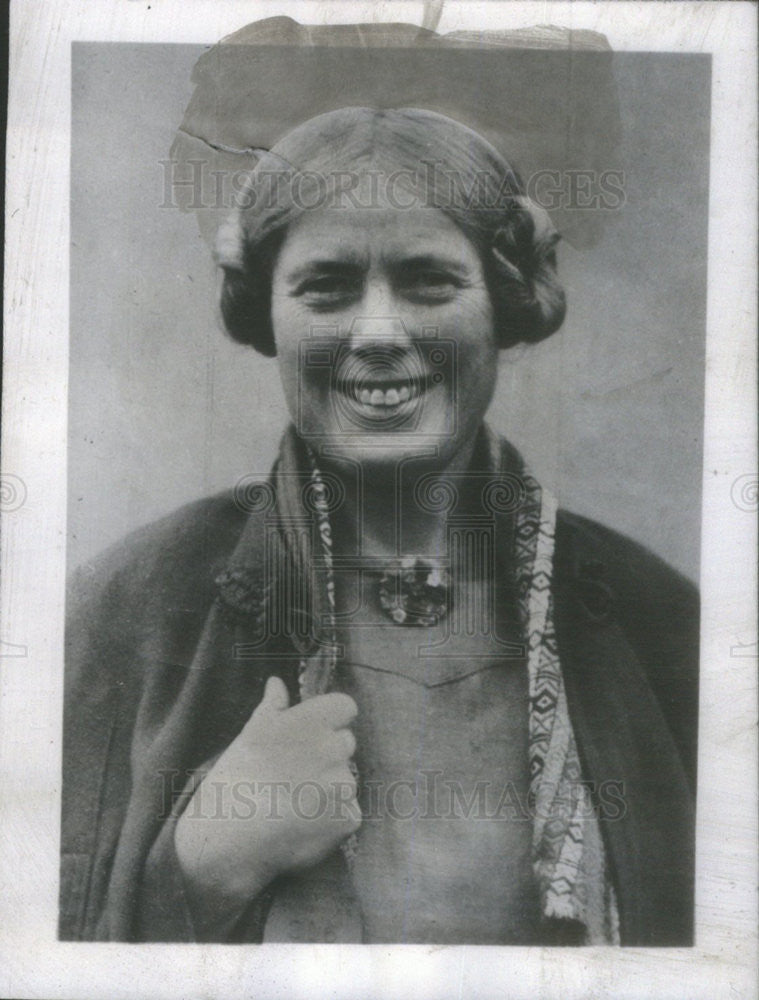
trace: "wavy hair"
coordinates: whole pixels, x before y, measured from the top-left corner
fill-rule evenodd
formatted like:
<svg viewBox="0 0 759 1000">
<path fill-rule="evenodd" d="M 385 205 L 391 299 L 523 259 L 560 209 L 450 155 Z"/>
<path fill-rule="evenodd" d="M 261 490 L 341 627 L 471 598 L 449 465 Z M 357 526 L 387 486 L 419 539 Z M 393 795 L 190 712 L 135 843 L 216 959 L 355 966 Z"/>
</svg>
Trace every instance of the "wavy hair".
<svg viewBox="0 0 759 1000">
<path fill-rule="evenodd" d="M 421 109 L 379 110 L 367 108 L 345 108 L 312 118 L 282 138 L 271 151 L 262 155 L 243 190 L 238 207 L 219 230 L 215 258 L 223 273 L 220 306 L 226 329 L 235 340 L 252 346 L 268 357 L 276 353 L 270 315 L 271 273 L 290 222 L 302 212 L 356 198 L 351 181 L 369 172 L 392 187 L 400 209 L 417 204 L 441 210 L 461 228 L 480 253 L 493 306 L 499 345 L 505 348 L 521 342 L 536 343 L 559 329 L 566 311 L 565 293 L 557 277 L 555 247 L 560 238 L 545 212 L 526 196 L 524 185 L 515 170 L 484 137 L 451 118 Z"/>
</svg>

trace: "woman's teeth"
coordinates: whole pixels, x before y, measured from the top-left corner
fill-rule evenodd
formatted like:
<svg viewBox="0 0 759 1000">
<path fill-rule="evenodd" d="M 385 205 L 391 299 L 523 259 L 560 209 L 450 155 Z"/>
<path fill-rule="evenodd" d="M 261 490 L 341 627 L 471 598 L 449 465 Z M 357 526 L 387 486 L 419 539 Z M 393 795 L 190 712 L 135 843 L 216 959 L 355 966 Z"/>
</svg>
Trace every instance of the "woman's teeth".
<svg viewBox="0 0 759 1000">
<path fill-rule="evenodd" d="M 385 390 L 378 388 L 371 389 L 365 388 L 361 389 L 358 393 L 358 398 L 361 403 L 377 407 L 383 406 L 387 407 L 394 406 L 409 400 L 411 396 L 411 391 L 408 385 L 404 385 L 399 388 L 393 387 Z"/>
</svg>

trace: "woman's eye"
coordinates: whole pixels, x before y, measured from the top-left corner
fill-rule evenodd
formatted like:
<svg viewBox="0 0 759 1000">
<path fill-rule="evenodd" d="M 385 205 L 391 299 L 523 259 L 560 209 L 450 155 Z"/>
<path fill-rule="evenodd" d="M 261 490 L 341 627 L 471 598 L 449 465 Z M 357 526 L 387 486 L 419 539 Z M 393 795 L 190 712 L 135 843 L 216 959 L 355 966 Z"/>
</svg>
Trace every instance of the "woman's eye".
<svg viewBox="0 0 759 1000">
<path fill-rule="evenodd" d="M 443 300 L 454 296 L 457 290 L 461 287 L 461 283 L 455 276 L 443 271 L 414 271 L 403 277 L 400 283 L 402 292 L 409 298 L 423 300 Z"/>
<path fill-rule="evenodd" d="M 310 304 L 317 305 L 332 305 L 354 297 L 358 292 L 356 282 L 344 277 L 330 275 L 307 280 L 297 290 L 297 294 Z"/>
</svg>

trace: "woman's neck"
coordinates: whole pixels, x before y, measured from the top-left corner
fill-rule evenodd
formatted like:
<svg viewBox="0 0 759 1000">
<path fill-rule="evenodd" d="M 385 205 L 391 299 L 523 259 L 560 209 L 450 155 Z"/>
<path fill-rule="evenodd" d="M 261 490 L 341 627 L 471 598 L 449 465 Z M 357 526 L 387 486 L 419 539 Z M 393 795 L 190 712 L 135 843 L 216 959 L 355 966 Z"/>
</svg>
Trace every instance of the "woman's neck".
<svg viewBox="0 0 759 1000">
<path fill-rule="evenodd" d="M 367 559 L 390 559 L 411 554 L 435 559 L 446 552 L 447 498 L 458 497 L 457 509 L 461 509 L 463 473 L 470 469 L 475 443 L 474 438 L 455 453 L 444 466 L 434 458 L 407 459 L 396 463 L 358 462 L 349 465 L 328 465 L 330 471 L 340 476 L 345 489 L 345 500 L 332 516 L 332 527 L 336 554 L 359 555 Z"/>
</svg>

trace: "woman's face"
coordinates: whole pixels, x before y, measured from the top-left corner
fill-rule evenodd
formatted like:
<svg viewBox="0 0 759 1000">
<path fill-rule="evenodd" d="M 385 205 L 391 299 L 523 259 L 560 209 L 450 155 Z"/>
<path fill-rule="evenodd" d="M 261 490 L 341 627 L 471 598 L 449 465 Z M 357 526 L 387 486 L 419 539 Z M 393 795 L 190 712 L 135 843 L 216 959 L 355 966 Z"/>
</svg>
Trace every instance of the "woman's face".
<svg viewBox="0 0 759 1000">
<path fill-rule="evenodd" d="M 272 320 L 280 372 L 288 407 L 301 435 L 334 457 L 385 465 L 405 458 L 429 456 L 444 466 L 472 441 L 491 400 L 497 375 L 497 348 L 492 309 L 480 255 L 464 233 L 440 210 L 421 207 L 406 210 L 390 207 L 350 208 L 339 206 L 302 214 L 289 229 L 274 266 L 272 278 Z"/>
</svg>

